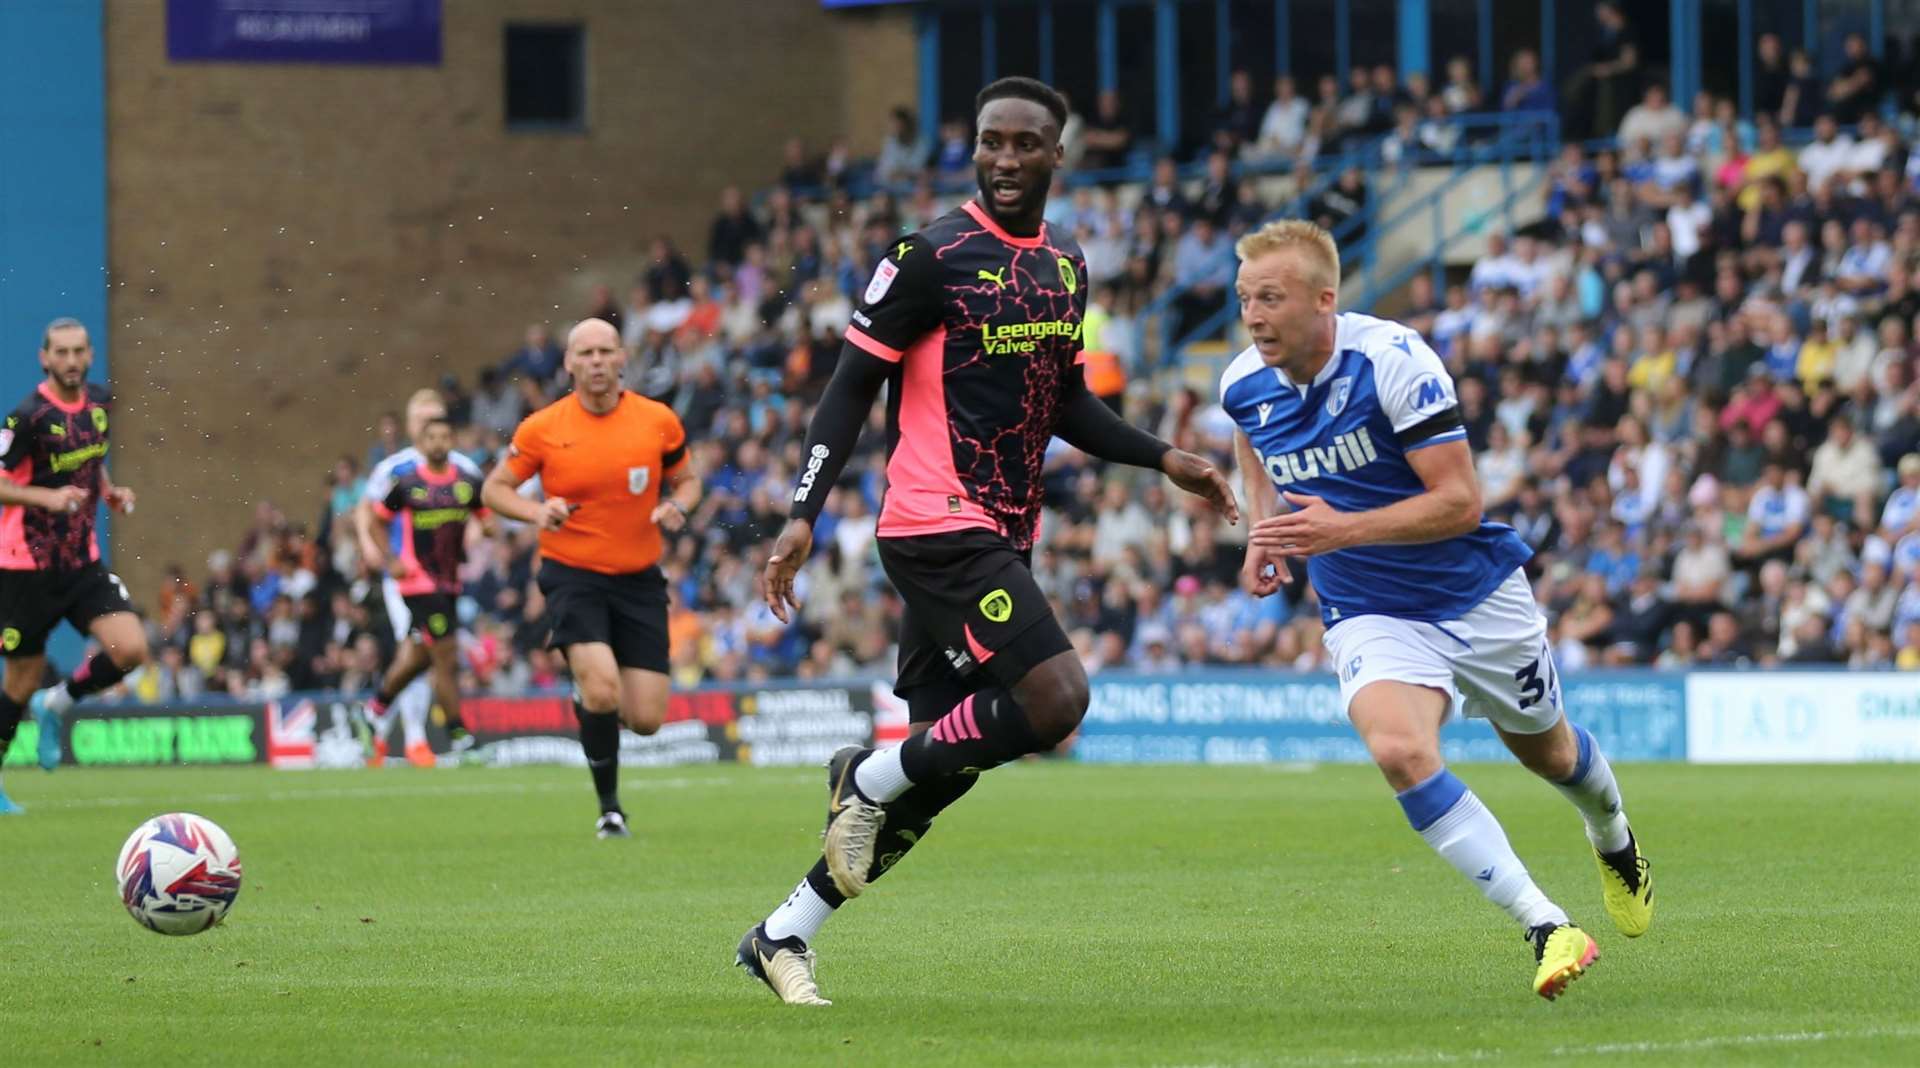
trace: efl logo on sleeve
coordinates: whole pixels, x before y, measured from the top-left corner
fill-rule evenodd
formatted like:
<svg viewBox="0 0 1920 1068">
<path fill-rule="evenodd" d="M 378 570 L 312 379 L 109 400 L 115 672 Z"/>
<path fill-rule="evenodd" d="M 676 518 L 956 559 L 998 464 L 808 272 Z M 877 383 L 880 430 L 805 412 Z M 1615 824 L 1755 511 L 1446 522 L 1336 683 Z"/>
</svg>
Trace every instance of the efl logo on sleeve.
<svg viewBox="0 0 1920 1068">
<path fill-rule="evenodd" d="M 899 272 L 898 266 L 891 261 L 883 259 L 879 264 L 864 294 L 864 302 L 870 305 L 876 303 L 885 296 Z"/>
</svg>

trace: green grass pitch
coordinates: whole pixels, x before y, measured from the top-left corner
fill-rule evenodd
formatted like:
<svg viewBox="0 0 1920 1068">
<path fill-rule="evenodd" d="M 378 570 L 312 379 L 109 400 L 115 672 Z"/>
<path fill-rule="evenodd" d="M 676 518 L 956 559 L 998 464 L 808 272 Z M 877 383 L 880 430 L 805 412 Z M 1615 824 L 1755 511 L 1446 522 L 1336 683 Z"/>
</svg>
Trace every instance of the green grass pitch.
<svg viewBox="0 0 1920 1068">
<path fill-rule="evenodd" d="M 816 943 L 828 1009 L 787 1008 L 730 964 L 737 937 L 785 894 L 816 854 L 825 778 L 817 770 L 728 768 L 626 772 L 633 841 L 596 842 L 586 773 L 576 769 L 276 773 L 269 770 L 9 772 L 7 787 L 30 813 L 0 820 L 0 1060 L 11 1064 L 354 1063 L 1297 1065 L 1549 1064 L 1893 1064 L 1920 1059 L 1920 995 L 1911 948 L 1920 895 L 1920 769 L 1622 766 L 1628 809 L 1655 865 L 1657 917 L 1651 934 L 1631 942 L 1612 932 L 1576 815 L 1551 789 L 1509 765 L 1458 769 L 1500 817 L 1543 886 L 1600 939 L 1602 958 L 1557 1004 L 1530 994 L 1531 956 L 1514 926 L 1459 881 L 1414 835 L 1371 768 L 1111 768 L 1031 763 L 991 774 L 898 870 L 831 921 Z M 109 874 L 120 841 L 143 818 L 167 810 L 194 810 L 226 826 L 242 851 L 247 882 L 225 925 L 176 940 L 141 930 L 121 910 Z"/>
</svg>

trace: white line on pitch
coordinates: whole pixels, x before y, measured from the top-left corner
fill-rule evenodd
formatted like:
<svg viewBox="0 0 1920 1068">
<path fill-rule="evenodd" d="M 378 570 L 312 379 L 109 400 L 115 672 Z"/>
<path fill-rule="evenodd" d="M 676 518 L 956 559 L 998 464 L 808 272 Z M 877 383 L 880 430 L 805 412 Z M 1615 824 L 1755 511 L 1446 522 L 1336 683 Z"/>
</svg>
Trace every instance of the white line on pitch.
<svg viewBox="0 0 1920 1068">
<path fill-rule="evenodd" d="M 1440 1051 L 1415 1051 L 1385 1054 L 1356 1054 L 1344 1056 L 1293 1056 L 1276 1059 L 1241 1062 L 1234 1068 L 1261 1066 L 1320 1065 L 1360 1066 L 1472 1063 L 1504 1059 L 1536 1059 L 1542 1056 L 1598 1056 L 1650 1054 L 1759 1046 L 1801 1044 L 1920 1035 L 1920 1026 L 1806 1031 L 1766 1034 L 1716 1036 L 1688 1039 L 1555 1047 L 1543 1053 L 1530 1050 L 1471 1049 L 1455 1053 Z M 1188 1066 L 1188 1068 L 1227 1068 L 1221 1065 Z"/>
</svg>

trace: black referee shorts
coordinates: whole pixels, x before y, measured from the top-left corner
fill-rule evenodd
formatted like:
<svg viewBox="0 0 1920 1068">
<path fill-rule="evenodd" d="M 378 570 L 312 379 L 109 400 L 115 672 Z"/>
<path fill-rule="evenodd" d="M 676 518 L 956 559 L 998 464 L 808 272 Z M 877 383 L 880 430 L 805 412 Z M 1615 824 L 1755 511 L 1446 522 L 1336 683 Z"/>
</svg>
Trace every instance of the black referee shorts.
<svg viewBox="0 0 1920 1068">
<path fill-rule="evenodd" d="M 667 582 L 657 566 L 626 574 L 605 574 L 564 565 L 550 559 L 541 562 L 537 581 L 546 602 L 547 648 L 563 650 L 570 645 L 601 642 L 611 647 L 618 666 L 667 673 L 669 665 L 668 608 Z"/>
<path fill-rule="evenodd" d="M 972 692 L 993 684 L 1009 689 L 1037 665 L 1071 648 L 1071 643 L 1031 574 L 1030 553 L 1016 550 L 1003 536 L 988 530 L 969 530 L 938 534 L 878 539 L 879 557 L 885 571 L 904 601 L 896 694 L 906 697 L 911 690 L 933 684 L 951 685 L 958 678 Z"/>
</svg>

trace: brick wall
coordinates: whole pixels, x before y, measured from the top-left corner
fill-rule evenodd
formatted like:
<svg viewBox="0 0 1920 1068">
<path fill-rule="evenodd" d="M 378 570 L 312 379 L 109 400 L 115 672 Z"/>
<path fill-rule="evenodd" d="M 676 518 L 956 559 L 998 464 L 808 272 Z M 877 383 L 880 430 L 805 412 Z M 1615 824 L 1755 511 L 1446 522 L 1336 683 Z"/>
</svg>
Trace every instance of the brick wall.
<svg viewBox="0 0 1920 1068">
<path fill-rule="evenodd" d="M 439 68 L 168 63 L 161 2 L 108 0 L 107 35 L 111 372 L 117 395 L 115 477 L 142 492 L 139 514 L 116 525 L 116 565 L 145 602 L 164 564 L 179 560 L 197 577 L 207 553 L 234 540 L 263 496 L 311 524 L 333 456 L 363 455 L 378 415 L 449 370 L 466 377 L 511 350 L 529 321 L 571 322 L 596 281 L 624 294 L 657 231 L 701 256 L 717 191 L 727 183 L 761 187 L 777 173 L 782 142 L 796 132 L 817 146 L 845 131 L 862 153 L 876 149 L 891 106 L 913 100 L 915 77 L 911 14 L 896 10 L 827 13 L 805 0 L 469 0 L 445 4 L 444 59 Z M 509 21 L 584 21 L 588 40 L 588 130 L 584 133 L 508 133 L 503 126 L 503 26 Z"/>
</svg>

